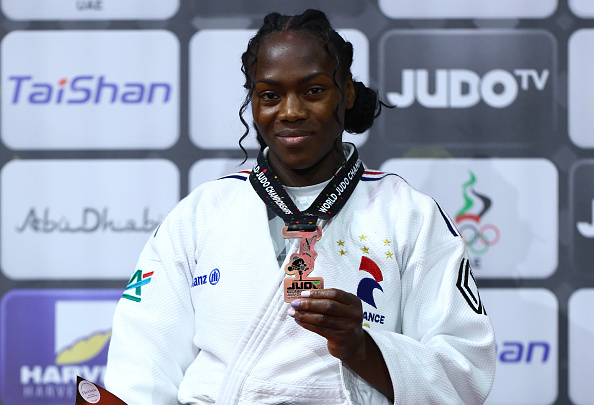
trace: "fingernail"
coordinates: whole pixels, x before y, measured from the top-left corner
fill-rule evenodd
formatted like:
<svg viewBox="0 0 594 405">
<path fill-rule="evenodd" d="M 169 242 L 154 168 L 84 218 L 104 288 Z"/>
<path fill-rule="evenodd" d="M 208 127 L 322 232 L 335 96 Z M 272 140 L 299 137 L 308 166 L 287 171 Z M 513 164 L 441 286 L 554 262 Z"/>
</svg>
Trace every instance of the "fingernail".
<svg viewBox="0 0 594 405">
<path fill-rule="evenodd" d="M 296 308 L 300 306 L 300 301 L 298 300 L 294 300 L 291 302 L 291 306 Z"/>
<path fill-rule="evenodd" d="M 289 308 L 288 313 L 289 316 L 294 316 L 296 312 L 294 308 Z"/>
<path fill-rule="evenodd" d="M 310 290 L 306 290 L 301 292 L 301 297 L 310 297 L 311 292 Z"/>
</svg>

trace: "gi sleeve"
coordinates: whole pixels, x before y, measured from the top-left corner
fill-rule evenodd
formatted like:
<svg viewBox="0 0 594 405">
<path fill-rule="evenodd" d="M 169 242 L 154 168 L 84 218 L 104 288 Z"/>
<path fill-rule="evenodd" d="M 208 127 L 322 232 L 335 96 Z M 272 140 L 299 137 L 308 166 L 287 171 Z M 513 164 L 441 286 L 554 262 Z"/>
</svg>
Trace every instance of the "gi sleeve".
<svg viewBox="0 0 594 405">
<path fill-rule="evenodd" d="M 374 329 L 366 330 L 379 348 L 388 368 L 394 389 L 394 404 L 482 404 L 491 390 L 495 369 L 495 339 L 491 323 L 483 306 L 470 267 L 464 241 L 447 217 L 433 201 L 433 206 L 423 221 L 423 227 L 419 232 L 415 232 L 412 252 L 401 274 L 402 286 L 400 309 L 402 321 L 402 331 Z M 352 403 L 389 403 L 386 398 L 343 365 L 341 374 Z"/>
<path fill-rule="evenodd" d="M 144 247 L 133 275 L 117 306 L 114 318 L 105 379 L 106 388 L 129 404 L 177 404 L 178 388 L 186 370 L 200 351 L 192 344 L 195 331 L 194 311 L 190 295 L 191 273 L 190 258 L 194 251 L 188 219 L 184 222 L 179 204 L 166 218 Z"/>
</svg>

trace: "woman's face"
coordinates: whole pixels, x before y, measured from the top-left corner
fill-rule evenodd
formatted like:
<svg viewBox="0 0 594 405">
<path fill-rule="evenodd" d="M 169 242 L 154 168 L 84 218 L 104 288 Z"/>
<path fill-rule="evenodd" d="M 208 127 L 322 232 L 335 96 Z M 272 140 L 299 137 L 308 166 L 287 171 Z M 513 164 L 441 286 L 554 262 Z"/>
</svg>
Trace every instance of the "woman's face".
<svg viewBox="0 0 594 405">
<path fill-rule="evenodd" d="M 270 34 L 261 41 L 257 55 L 257 62 L 253 77 L 255 88 L 252 98 L 252 109 L 255 126 L 269 147 L 268 159 L 277 174 L 286 185 L 300 186 L 319 183 L 329 179 L 343 159 L 340 153 L 335 149 L 336 142 L 341 140 L 341 128 L 335 117 L 335 112 L 341 95 L 333 80 L 335 64 L 318 37 L 310 33 L 300 32 L 280 32 Z M 344 121 L 345 108 L 351 108 L 355 97 L 352 81 L 349 77 L 346 83 L 341 83 L 345 93 L 345 101 L 338 111 L 338 116 Z"/>
</svg>

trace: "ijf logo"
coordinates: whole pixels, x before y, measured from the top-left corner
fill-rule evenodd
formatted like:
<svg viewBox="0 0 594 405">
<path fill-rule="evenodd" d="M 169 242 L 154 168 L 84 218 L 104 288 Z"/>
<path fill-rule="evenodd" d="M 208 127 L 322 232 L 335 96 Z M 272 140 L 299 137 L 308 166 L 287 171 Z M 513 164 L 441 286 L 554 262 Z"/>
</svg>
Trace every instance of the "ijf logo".
<svg viewBox="0 0 594 405">
<path fill-rule="evenodd" d="M 13 290 L 4 296 L 2 300 L 1 335 L 0 339 L 2 356 L 0 360 L 2 377 L 0 392 L 4 404 L 55 404 L 74 403 L 76 392 L 76 382 L 77 376 L 102 384 L 105 370 L 113 316 L 119 295 L 118 290 Z M 33 320 L 26 323 L 22 320 Z"/>
<path fill-rule="evenodd" d="M 474 186 L 477 181 L 475 174 L 471 171 L 469 171 L 470 178 L 462 187 L 464 203 L 462 208 L 456 213 L 455 220 L 460 233 L 465 240 L 469 250 L 475 255 L 482 255 L 499 242 L 501 236 L 498 227 L 493 224 L 483 224 L 483 218 L 490 209 L 493 201 L 487 196 L 474 190 Z M 480 260 L 475 259 L 473 265 L 480 268 Z"/>
<path fill-rule="evenodd" d="M 122 294 L 122 298 L 137 302 L 140 302 L 141 300 L 142 287 L 150 283 L 151 280 L 154 273 L 153 271 L 149 272 L 144 272 L 139 268 L 133 275 L 127 285 L 125 290 L 127 293 Z"/>
</svg>

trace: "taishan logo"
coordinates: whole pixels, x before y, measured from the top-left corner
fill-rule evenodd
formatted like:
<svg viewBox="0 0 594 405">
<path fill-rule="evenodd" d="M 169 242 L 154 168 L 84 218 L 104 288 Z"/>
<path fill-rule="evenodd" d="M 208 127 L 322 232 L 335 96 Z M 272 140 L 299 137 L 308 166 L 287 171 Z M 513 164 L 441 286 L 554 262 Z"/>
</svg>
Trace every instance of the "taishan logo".
<svg viewBox="0 0 594 405">
<path fill-rule="evenodd" d="M 528 91 L 534 88 L 539 91 L 545 90 L 550 73 L 547 68 L 539 72 L 534 69 L 515 69 L 513 73 L 500 69 L 491 70 L 482 76 L 470 70 L 464 69 L 435 69 L 434 78 L 430 78 L 429 70 L 423 69 L 402 69 L 402 78 L 401 93 L 388 91 L 387 96 L 389 102 L 399 108 L 406 108 L 410 106 L 416 101 L 422 106 L 428 108 L 451 108 L 458 109 L 474 107 L 482 101 L 487 105 L 494 108 L 505 108 L 514 103 L 520 91 Z"/>
<path fill-rule="evenodd" d="M 141 297 L 142 287 L 150 283 L 154 272 L 148 272 L 144 274 L 142 270 L 138 269 L 131 278 L 125 290 L 129 293 L 123 293 L 122 298 L 137 302 L 141 302 Z"/>
<path fill-rule="evenodd" d="M 31 75 L 13 75 L 8 77 L 8 85 L 11 90 L 9 101 L 12 105 L 29 104 L 35 105 L 60 104 L 78 105 L 84 104 L 168 104 L 171 98 L 172 85 L 164 82 L 151 82 L 147 83 L 131 82 L 117 83 L 109 80 L 103 75 L 80 75 L 70 78 L 62 78 L 53 83 L 35 80 Z"/>
<path fill-rule="evenodd" d="M 491 199 L 486 196 L 475 191 L 474 186 L 477 180 L 473 172 L 469 171 L 470 179 L 462 185 L 463 192 L 464 206 L 456 213 L 455 220 L 460 233 L 465 240 L 469 250 L 475 255 L 483 255 L 492 247 L 496 245 L 500 239 L 500 231 L 494 224 L 482 224 L 482 220 L 485 214 L 490 210 L 492 203 Z M 480 261 L 474 261 L 474 267 L 480 266 Z"/>
</svg>

